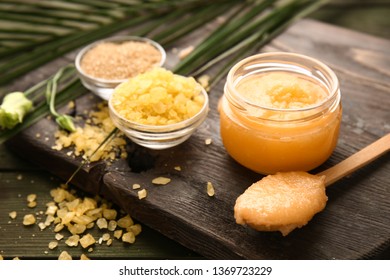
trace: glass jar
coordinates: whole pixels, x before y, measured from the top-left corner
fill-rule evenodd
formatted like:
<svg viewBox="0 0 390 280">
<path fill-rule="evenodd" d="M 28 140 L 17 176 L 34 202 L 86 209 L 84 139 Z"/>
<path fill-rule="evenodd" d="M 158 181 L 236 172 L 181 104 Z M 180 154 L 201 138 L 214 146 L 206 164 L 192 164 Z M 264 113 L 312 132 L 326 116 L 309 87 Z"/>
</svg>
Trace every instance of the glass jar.
<svg viewBox="0 0 390 280">
<path fill-rule="evenodd" d="M 223 96 L 219 104 L 221 137 L 226 150 L 240 164 L 256 172 L 264 174 L 271 174 L 281 171 L 307 171 L 319 166 L 330 157 L 337 143 L 342 112 L 339 82 L 334 72 L 327 66 L 318 60 L 298 54 L 278 52 L 255 55 L 242 60 L 233 67 L 228 74 Z M 290 74 L 321 87 L 327 96 L 315 104 L 299 108 L 274 108 L 257 104 L 246 98 L 242 91 L 238 90 L 238 85 L 242 84 L 249 80 L 270 73 L 281 73 Z"/>
</svg>

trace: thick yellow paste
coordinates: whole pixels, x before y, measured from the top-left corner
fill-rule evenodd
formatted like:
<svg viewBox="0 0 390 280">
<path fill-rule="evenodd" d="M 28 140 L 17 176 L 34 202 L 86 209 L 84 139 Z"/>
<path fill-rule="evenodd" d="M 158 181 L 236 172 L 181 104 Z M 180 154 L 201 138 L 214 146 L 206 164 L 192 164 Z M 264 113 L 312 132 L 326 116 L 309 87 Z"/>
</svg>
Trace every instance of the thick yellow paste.
<svg viewBox="0 0 390 280">
<path fill-rule="evenodd" d="M 309 174 L 305 172 L 284 172 L 273 175 L 269 175 L 250 186 L 236 201 L 234 209 L 234 215 L 237 223 L 243 225 L 248 225 L 253 228 L 260 231 L 279 231 L 285 236 L 296 228 L 299 228 L 307 224 L 315 214 L 321 211 L 326 207 L 327 197 L 325 190 L 325 176 L 318 176 Z"/>
<path fill-rule="evenodd" d="M 298 76 L 282 72 L 278 72 L 259 76 L 252 76 L 243 80 L 235 87 L 242 97 L 253 104 L 268 108 L 283 109 L 298 109 L 307 107 L 318 104 L 328 96 L 324 88 L 318 84 Z"/>
</svg>

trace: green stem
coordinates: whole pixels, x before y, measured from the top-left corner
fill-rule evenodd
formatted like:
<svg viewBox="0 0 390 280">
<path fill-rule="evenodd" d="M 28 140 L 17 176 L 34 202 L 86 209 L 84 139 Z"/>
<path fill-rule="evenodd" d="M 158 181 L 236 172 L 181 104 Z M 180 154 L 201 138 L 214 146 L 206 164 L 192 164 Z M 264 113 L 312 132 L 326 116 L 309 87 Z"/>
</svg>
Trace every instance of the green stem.
<svg viewBox="0 0 390 280">
<path fill-rule="evenodd" d="M 74 29 L 80 28 L 86 25 L 85 23 L 81 23 L 75 20 L 67 20 L 55 18 L 45 17 L 40 16 L 36 15 L 26 15 L 11 13 L 4 12 L 0 11 L 0 19 L 5 20 L 12 22 L 21 23 L 21 22 L 31 24 L 29 31 L 33 31 L 36 29 L 35 25 L 56 26 L 69 28 Z M 91 25 L 91 23 L 87 25 Z"/>
<path fill-rule="evenodd" d="M 272 4 L 274 3 L 274 0 L 266 0 L 256 4 L 253 8 L 252 6 L 248 13 L 239 14 L 235 17 L 229 22 L 219 28 L 211 34 L 201 43 L 185 58 L 174 67 L 174 72 L 181 74 L 188 74 L 190 68 L 194 70 L 204 63 L 205 59 L 200 60 L 201 57 L 207 54 L 222 43 L 227 47 L 230 47 L 225 44 L 225 40 L 231 36 L 236 32 L 237 33 L 240 28 L 245 25 L 256 16 L 263 11 Z"/>
<path fill-rule="evenodd" d="M 79 3 L 83 4 L 87 4 L 87 5 L 95 8 L 112 9 L 117 9 L 125 6 L 121 5 L 120 5 L 116 3 L 112 3 L 107 1 L 103 1 L 87 0 L 68 0 L 68 2 Z"/>
<path fill-rule="evenodd" d="M 241 52 L 244 50 L 246 50 L 247 46 L 252 44 L 258 39 L 260 35 L 259 33 L 255 33 L 238 44 L 229 49 L 220 55 L 212 59 L 207 63 L 200 68 L 190 74 L 194 75 L 192 76 L 198 76 L 212 67 L 219 62 L 223 61 L 224 60 L 233 54 L 237 52 Z"/>
<path fill-rule="evenodd" d="M 32 8 L 41 9 L 45 9 L 49 11 L 54 10 L 59 10 L 73 12 L 83 13 L 90 14 L 88 13 L 96 14 L 113 17 L 121 18 L 124 16 L 123 12 L 117 10 L 105 9 L 98 9 L 94 7 L 88 6 L 90 5 L 72 3 L 65 1 L 41 1 L 19 0 L 15 1 L 15 0 L 10 1 L 8 0 L 2 0 L 2 3 L 5 3 L 17 6 L 24 6 Z"/>
<path fill-rule="evenodd" d="M 237 48 L 237 52 L 235 56 L 220 69 L 216 74 L 210 81 L 210 88 L 213 88 L 222 78 L 226 76 L 230 68 L 247 54 L 253 52 L 254 50 L 264 46 L 282 32 L 295 21 L 308 15 L 316 10 L 327 2 L 329 0 L 321 0 L 316 2 L 302 3 L 303 4 L 300 10 L 296 11 L 290 18 L 272 26 L 265 32 L 255 37 L 255 40 L 248 40 L 245 45 L 241 48 Z M 201 70 L 204 71 L 211 67 L 218 62 L 226 57 L 225 53 L 219 57 L 215 58 L 214 61 Z M 202 71 L 197 71 L 198 76 Z M 226 54 L 232 54 L 229 50 Z"/>
<path fill-rule="evenodd" d="M 131 31 L 131 35 L 138 36 L 145 36 L 149 33 L 152 32 L 167 22 L 180 16 L 183 11 L 179 10 L 177 10 L 170 13 L 165 14 L 160 17 L 157 18 L 150 21 L 144 26 L 141 28 L 134 31 Z M 154 40 L 156 41 L 160 43 L 158 40 Z"/>
<path fill-rule="evenodd" d="M 113 18 L 106 16 L 92 14 L 78 13 L 61 10 L 51 10 L 48 14 L 48 11 L 46 10 L 19 5 L 11 6 L 13 5 L 2 6 L 2 3 L 0 1 L 0 8 L 3 12 L 8 13 L 15 13 L 27 16 L 31 15 L 49 18 L 67 20 L 71 20 L 75 21 L 102 24 L 107 24 L 111 22 Z"/>
<path fill-rule="evenodd" d="M 55 103 L 57 92 L 57 86 L 59 81 L 63 75 L 63 73 L 67 71 L 67 69 L 74 69 L 73 65 L 67 66 L 62 68 L 56 73 L 52 79 L 48 81 L 46 91 L 46 97 L 50 112 L 57 119 L 55 119 L 57 123 L 61 128 L 71 132 L 76 130 L 73 122 L 73 118 L 71 116 L 64 114 L 60 114 L 56 111 L 55 107 Z"/>
<path fill-rule="evenodd" d="M 6 73 L 0 77 L 0 85 L 7 83 L 13 79 L 32 70 L 45 63 L 76 48 L 88 43 L 104 37 L 118 31 L 142 23 L 156 15 L 150 15 L 142 16 L 129 20 L 115 23 L 104 27 L 94 32 L 82 32 L 59 39 L 34 50 L 32 52 L 21 55 L 10 61 L 1 65 L 0 68 L 0 72 Z"/>
<path fill-rule="evenodd" d="M 251 45 L 253 44 L 248 44 L 240 49 L 233 57 L 232 59 L 231 59 L 226 63 L 224 65 L 215 75 L 214 77 L 210 79 L 210 86 L 209 84 L 210 89 L 217 85 L 220 80 L 227 75 L 227 74 L 231 67 L 239 61 L 244 56 L 252 51 L 256 48 Z"/>
<path fill-rule="evenodd" d="M 45 95 L 48 86 L 48 82 L 52 80 L 54 76 L 53 75 L 48 78 L 39 82 L 25 91 L 25 96 L 35 103 L 39 100 L 40 100 L 43 95 Z M 73 81 L 77 78 L 76 75 L 76 71 L 74 66 L 73 65 L 69 65 L 65 67 L 67 71 L 63 71 L 62 75 L 61 76 L 61 80 L 66 81 L 69 83 Z M 42 90 L 44 86 L 45 87 L 46 85 L 46 90 Z M 72 76 L 72 80 L 68 80 L 71 78 Z"/>
<path fill-rule="evenodd" d="M 67 69 L 71 67 L 70 65 L 69 65 L 62 68 L 58 71 L 55 74 L 49 81 L 47 84 L 46 95 L 47 101 L 50 106 L 50 110 L 53 116 L 58 116 L 58 114 L 55 109 L 55 99 L 57 92 L 57 85 L 59 80 Z M 73 65 L 72 68 L 74 69 Z"/>
<path fill-rule="evenodd" d="M 44 80 L 43 80 L 33 86 L 27 90 L 25 92 L 25 96 L 27 97 L 36 92 L 47 84 L 48 80 L 48 79 Z"/>
<path fill-rule="evenodd" d="M 215 47 L 209 47 L 208 51 L 203 53 L 198 56 L 196 61 L 195 61 L 190 65 L 186 65 L 186 67 L 181 69 L 181 71 L 185 71 L 184 74 L 188 75 L 192 74 L 191 69 L 196 69 L 200 67 L 219 55 L 233 47 L 253 34 L 254 32 L 259 34 L 259 36 L 275 28 L 280 24 L 292 17 L 302 8 L 302 5 L 306 5 L 309 1 L 291 1 L 281 6 L 277 7 L 269 13 L 260 17 L 254 19 L 255 20 L 244 26 L 238 32 L 234 33 L 229 37 L 224 40 L 222 44 L 216 44 Z"/>
<path fill-rule="evenodd" d="M 211 5 L 207 7 L 198 9 L 186 17 L 183 17 L 176 22 L 171 27 L 164 30 L 156 34 L 154 34 L 152 38 L 157 41 L 161 44 L 166 46 L 172 43 L 183 36 L 188 35 L 189 33 L 213 19 L 217 16 L 222 14 L 234 5 L 237 5 L 234 3 L 226 3 L 224 4 Z"/>
<path fill-rule="evenodd" d="M 45 102 L 41 102 L 34 110 L 34 111 L 28 114 L 25 118 L 23 122 L 14 128 L 10 130 L 0 131 L 0 145 L 6 141 L 25 129 L 37 122 L 50 113 L 48 106 Z M 65 88 L 60 92 L 58 94 L 56 102 L 56 106 L 60 107 L 64 105 L 68 102 L 77 98 L 87 92 L 87 91 L 84 87 L 79 80 L 73 81 Z"/>
<path fill-rule="evenodd" d="M 66 183 L 67 186 L 71 181 L 72 181 L 75 176 L 85 165 L 89 163 L 91 158 L 95 155 L 97 151 L 110 142 L 115 136 L 118 132 L 119 131 L 118 128 L 114 128 L 99 145 L 93 152 L 90 157 L 82 161 L 80 165 L 78 167 L 69 178 Z"/>
</svg>

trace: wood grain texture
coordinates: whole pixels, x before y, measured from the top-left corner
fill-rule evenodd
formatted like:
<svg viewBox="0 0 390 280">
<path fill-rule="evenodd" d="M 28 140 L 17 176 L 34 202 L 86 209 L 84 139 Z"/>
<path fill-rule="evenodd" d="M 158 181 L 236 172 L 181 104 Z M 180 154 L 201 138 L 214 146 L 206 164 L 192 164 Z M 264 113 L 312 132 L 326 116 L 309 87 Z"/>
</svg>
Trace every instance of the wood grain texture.
<svg viewBox="0 0 390 280">
<path fill-rule="evenodd" d="M 346 159 L 335 165 L 321 172 L 317 175 L 326 177 L 325 182 L 325 186 L 329 186 L 341 179 L 349 175 L 362 167 L 367 165 L 381 156 L 387 153 L 390 149 L 390 132 L 384 136 L 355 153 Z"/>
<path fill-rule="evenodd" d="M 337 183 L 327 191 L 329 199 L 326 209 L 320 213 L 306 226 L 284 237 L 277 233 L 257 232 L 234 223 L 233 210 L 235 200 L 244 190 L 261 176 L 242 167 L 226 154 L 219 136 L 219 117 L 216 109 L 218 100 L 222 93 L 222 85 L 210 92 L 211 110 L 205 123 L 188 141 L 177 147 L 162 151 L 151 151 L 137 146 L 129 142 L 130 166 L 127 161 L 118 161 L 109 166 L 102 162 L 86 167 L 74 180 L 75 185 L 88 192 L 97 193 L 111 199 L 137 219 L 176 241 L 208 258 L 227 259 L 245 258 L 250 259 L 353 259 L 368 258 L 388 252 L 390 243 L 390 175 L 389 154 Z M 332 157 L 313 173 L 318 172 L 342 160 L 390 131 L 390 41 L 307 20 L 299 22 L 269 44 L 263 51 L 285 51 L 301 53 L 321 60 L 334 69 L 341 82 L 343 117 L 339 143 Z M 10 141 L 9 147 L 66 180 L 79 164 L 79 160 L 66 156 L 65 152 L 58 152 L 51 149 L 53 142 L 52 134 L 56 128 L 49 120 L 43 120 Z M 148 190 L 148 197 L 142 201 L 138 199 L 136 191 L 131 189 L 132 183 L 138 183 Z M 156 176 L 167 176 L 173 180 L 169 185 L 155 187 L 151 182 Z M 77 110 L 83 110 L 94 105 L 86 95 L 76 101 Z M 145 159 L 153 166 L 141 172 L 134 172 L 140 164 L 139 159 Z M 215 187 L 216 197 L 208 197 L 206 191 L 207 181 L 211 181 Z M 45 131 L 50 139 L 45 142 L 36 139 L 35 133 Z M 205 138 L 213 138 L 213 143 L 207 147 L 204 143 Z M 173 168 L 178 165 L 183 169 L 179 172 Z"/>
<path fill-rule="evenodd" d="M 34 214 L 38 222 L 45 221 L 46 216 L 40 211 L 46 212 L 46 203 L 53 200 L 50 195 L 50 190 L 58 187 L 63 182 L 48 172 L 42 171 L 38 173 L 35 171 L 21 173 L 9 172 L 0 174 L 0 184 L 1 188 L 0 203 L 0 254 L 6 259 L 12 259 L 18 257 L 23 260 L 30 259 L 57 259 L 60 253 L 65 249 L 75 259 L 79 259 L 81 254 L 85 254 L 92 259 L 174 259 L 178 257 L 185 259 L 196 259 L 201 257 L 171 240 L 160 235 L 146 226 L 143 227 L 143 231 L 136 239 L 135 244 L 126 244 L 112 237 L 112 233 L 107 230 L 101 230 L 96 227 L 88 231 L 97 241 L 105 233 L 109 233 L 113 239 L 112 246 L 107 246 L 105 242 L 93 246 L 93 251 L 89 252 L 80 246 L 76 247 L 70 247 L 65 244 L 65 240 L 71 235 L 66 229 L 60 232 L 65 237 L 57 243 L 59 243 L 58 247 L 53 250 L 48 249 L 48 243 L 55 240 L 55 233 L 52 226 L 42 230 L 36 224 L 32 226 L 22 226 L 23 216 L 27 214 Z M 26 196 L 33 193 L 37 195 L 37 206 L 34 208 L 27 207 Z M 12 211 L 16 211 L 17 215 L 16 219 L 11 219 L 8 214 Z M 79 197 L 84 197 L 85 193 L 78 191 Z"/>
<path fill-rule="evenodd" d="M 6 149 L 5 145 L 0 145 L 0 168 L 1 172 L 18 171 L 20 171 L 40 170 L 40 168 L 39 167 L 28 162 L 22 158 L 17 156 L 8 149 Z"/>
</svg>

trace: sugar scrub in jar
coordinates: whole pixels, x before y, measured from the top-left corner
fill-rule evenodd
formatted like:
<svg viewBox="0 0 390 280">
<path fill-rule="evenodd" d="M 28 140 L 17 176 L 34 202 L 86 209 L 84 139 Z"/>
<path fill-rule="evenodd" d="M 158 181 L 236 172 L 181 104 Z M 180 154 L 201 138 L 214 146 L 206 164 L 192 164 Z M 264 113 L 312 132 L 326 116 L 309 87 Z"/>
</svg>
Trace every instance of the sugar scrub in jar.
<svg viewBox="0 0 390 280">
<path fill-rule="evenodd" d="M 219 105 L 221 137 L 226 150 L 240 164 L 256 172 L 264 174 L 271 174 L 282 171 L 307 171 L 319 166 L 330 157 L 337 143 L 342 111 L 340 97 L 339 82 L 334 72 L 327 66 L 318 60 L 298 54 L 278 52 L 255 55 L 242 60 L 231 69 L 228 75 L 223 97 Z"/>
</svg>

